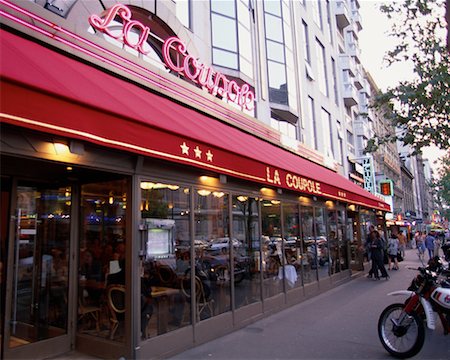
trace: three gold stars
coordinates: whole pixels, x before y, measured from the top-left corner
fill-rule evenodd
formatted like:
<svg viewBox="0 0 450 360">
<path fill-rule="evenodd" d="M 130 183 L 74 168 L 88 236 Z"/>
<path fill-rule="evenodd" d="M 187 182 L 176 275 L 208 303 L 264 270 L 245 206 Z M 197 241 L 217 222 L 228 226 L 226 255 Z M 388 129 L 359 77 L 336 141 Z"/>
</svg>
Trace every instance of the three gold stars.
<svg viewBox="0 0 450 360">
<path fill-rule="evenodd" d="M 183 142 L 180 146 L 182 155 L 185 155 L 190 156 L 189 149 L 190 151 L 190 147 L 185 143 L 187 142 Z M 198 159 L 202 159 L 202 154 L 203 152 L 198 145 L 193 149 L 195 155 L 193 156 Z M 212 153 L 210 149 L 208 149 L 208 151 L 206 153 L 206 161 L 211 162 L 213 162 L 213 158 L 214 154 Z"/>
</svg>

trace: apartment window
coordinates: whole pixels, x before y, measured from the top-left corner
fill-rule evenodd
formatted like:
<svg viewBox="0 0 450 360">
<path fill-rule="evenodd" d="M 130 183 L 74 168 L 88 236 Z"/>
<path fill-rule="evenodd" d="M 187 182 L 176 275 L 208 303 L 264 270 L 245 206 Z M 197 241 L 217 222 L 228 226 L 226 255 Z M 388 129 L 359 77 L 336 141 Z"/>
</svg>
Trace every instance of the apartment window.
<svg viewBox="0 0 450 360">
<path fill-rule="evenodd" d="M 239 69 L 237 31 L 236 7 L 234 1 L 230 2 L 225 2 L 217 0 L 211 0 L 211 15 L 213 64 L 234 69 Z"/>
<path fill-rule="evenodd" d="M 283 29 L 283 18 L 281 1 L 265 0 L 264 3 L 264 15 L 266 42 L 267 62 L 269 86 L 269 101 L 280 104 L 288 105 L 287 77 L 286 72 L 286 66 L 285 45 Z"/>
<path fill-rule="evenodd" d="M 232 1 L 211 0 L 211 17 L 213 64 L 220 66 L 238 70 L 253 79 L 253 59 L 252 50 L 250 13 L 248 7 L 250 2 L 242 0 Z"/>
<path fill-rule="evenodd" d="M 328 87 L 327 70 L 326 66 L 325 53 L 325 49 L 321 42 L 316 38 L 316 56 L 317 60 L 318 74 L 319 88 L 322 93 L 328 97 L 329 96 Z"/>
<path fill-rule="evenodd" d="M 333 138 L 331 121 L 331 117 L 329 112 L 327 112 L 323 107 L 321 110 L 321 115 L 322 127 L 324 143 L 324 153 L 329 157 L 330 157 L 334 158 L 333 143 Z"/>
<path fill-rule="evenodd" d="M 328 0 L 326 2 L 327 19 L 327 23 L 329 35 L 330 41 L 332 45 L 334 43 L 333 32 L 331 16 L 331 8 L 330 1 Z"/>
<path fill-rule="evenodd" d="M 343 136 L 342 125 L 339 121 L 336 122 L 337 126 L 338 144 L 337 150 L 338 152 L 336 159 L 337 158 L 341 165 L 342 164 L 344 163 L 343 159 L 344 153 L 344 143 L 343 145 L 344 140 Z"/>
<path fill-rule="evenodd" d="M 320 29 L 323 29 L 323 21 L 322 16 L 321 1 L 319 0 L 313 0 L 312 4 L 313 6 L 313 14 L 314 22 L 318 25 Z"/>
<path fill-rule="evenodd" d="M 317 137 L 316 122 L 314 104 L 314 100 L 313 98 L 308 96 L 308 105 L 310 124 L 309 129 L 309 139 L 307 139 L 307 144 L 317 150 Z"/>
<path fill-rule="evenodd" d="M 190 15 L 191 4 L 191 0 L 174 0 L 176 4 L 176 16 L 181 23 L 187 28 L 191 28 Z"/>
<path fill-rule="evenodd" d="M 283 135 L 291 139 L 297 140 L 297 126 L 286 121 L 276 119 L 272 117 L 271 118 L 271 127 L 277 130 Z"/>
<path fill-rule="evenodd" d="M 332 86 L 334 94 L 335 102 L 336 105 L 339 105 L 339 100 L 337 82 L 337 76 L 336 63 L 334 59 L 335 58 L 331 58 L 332 68 Z"/>
<path fill-rule="evenodd" d="M 307 23 L 304 21 L 302 21 L 303 29 L 303 48 L 305 61 L 309 64 L 311 64 L 310 46 L 309 43 L 309 32 Z"/>
</svg>

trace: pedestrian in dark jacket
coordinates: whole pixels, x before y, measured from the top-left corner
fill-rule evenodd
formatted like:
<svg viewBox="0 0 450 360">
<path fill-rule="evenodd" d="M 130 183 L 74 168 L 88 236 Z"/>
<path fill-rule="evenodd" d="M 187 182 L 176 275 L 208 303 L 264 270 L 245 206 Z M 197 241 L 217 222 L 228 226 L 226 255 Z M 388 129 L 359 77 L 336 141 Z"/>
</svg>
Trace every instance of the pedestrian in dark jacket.
<svg viewBox="0 0 450 360">
<path fill-rule="evenodd" d="M 381 273 L 381 277 L 388 279 L 389 277 L 386 270 L 384 266 L 383 258 L 384 254 L 384 242 L 380 235 L 378 231 L 374 230 L 376 231 L 371 232 L 370 237 L 371 242 L 370 249 L 371 247 L 372 266 L 372 273 L 376 280 L 380 279 L 378 271 L 382 272 Z"/>
</svg>

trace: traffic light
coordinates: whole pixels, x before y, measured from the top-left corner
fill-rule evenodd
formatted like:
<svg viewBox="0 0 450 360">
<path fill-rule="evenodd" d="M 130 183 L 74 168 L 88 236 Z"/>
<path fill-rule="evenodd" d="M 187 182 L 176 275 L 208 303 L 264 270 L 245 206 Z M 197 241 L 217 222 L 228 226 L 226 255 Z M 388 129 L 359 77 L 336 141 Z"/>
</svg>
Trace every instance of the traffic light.
<svg viewBox="0 0 450 360">
<path fill-rule="evenodd" d="M 388 180 L 380 182 L 380 193 L 385 196 L 393 196 L 393 185 L 391 180 Z"/>
</svg>

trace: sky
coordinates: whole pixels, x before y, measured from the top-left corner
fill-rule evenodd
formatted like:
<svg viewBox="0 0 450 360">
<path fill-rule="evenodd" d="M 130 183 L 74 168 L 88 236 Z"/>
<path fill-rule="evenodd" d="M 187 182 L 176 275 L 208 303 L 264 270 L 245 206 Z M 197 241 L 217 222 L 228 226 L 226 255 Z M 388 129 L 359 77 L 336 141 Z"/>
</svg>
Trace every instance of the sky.
<svg viewBox="0 0 450 360">
<path fill-rule="evenodd" d="M 393 48 L 395 44 L 395 39 L 388 37 L 387 33 L 390 28 L 390 24 L 385 15 L 378 10 L 379 6 L 382 2 L 378 0 L 359 0 L 360 6 L 361 21 L 363 28 L 359 35 L 359 42 L 361 50 L 361 61 L 366 70 L 370 73 L 381 90 L 385 90 L 389 87 L 395 87 L 400 81 L 412 79 L 413 75 L 412 68 L 406 63 L 399 63 L 388 66 L 383 60 L 385 53 Z M 435 160 L 443 157 L 445 152 L 434 147 L 430 147 L 423 150 L 423 157 L 428 159 L 435 174 L 437 166 L 433 164 Z"/>
</svg>

